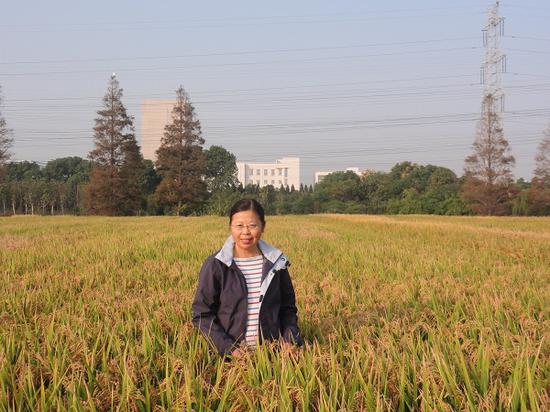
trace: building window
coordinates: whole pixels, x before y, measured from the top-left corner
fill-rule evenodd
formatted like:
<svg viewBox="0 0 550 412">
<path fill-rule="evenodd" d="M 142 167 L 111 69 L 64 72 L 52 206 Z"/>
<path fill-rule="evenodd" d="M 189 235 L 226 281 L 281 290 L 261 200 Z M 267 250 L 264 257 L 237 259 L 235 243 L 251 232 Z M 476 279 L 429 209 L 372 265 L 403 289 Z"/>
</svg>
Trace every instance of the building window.
<svg viewBox="0 0 550 412">
<path fill-rule="evenodd" d="M 281 176 L 282 174 L 282 169 L 279 168 L 278 171 L 278 175 Z"/>
<path fill-rule="evenodd" d="M 256 184 L 259 185 L 260 185 L 260 180 L 256 180 Z"/>
<path fill-rule="evenodd" d="M 287 187 L 288 186 L 288 182 L 286 178 L 284 181 L 284 183 Z"/>
<path fill-rule="evenodd" d="M 250 174 L 250 175 L 254 175 L 254 169 L 251 169 Z"/>
<path fill-rule="evenodd" d="M 260 169 L 257 169 L 256 172 L 257 175 L 260 175 Z"/>
<path fill-rule="evenodd" d="M 288 177 L 288 168 L 285 168 L 284 171 L 284 176 L 287 177 Z"/>
<path fill-rule="evenodd" d="M 282 185 L 282 181 L 280 180 L 278 180 L 278 184 L 281 185 Z"/>
<path fill-rule="evenodd" d="M 271 169 L 271 175 L 274 176 L 275 174 L 275 169 Z"/>
<path fill-rule="evenodd" d="M 264 175 L 267 175 L 268 174 L 267 169 L 264 169 Z"/>
<path fill-rule="evenodd" d="M 275 181 L 273 180 L 271 180 L 271 184 L 274 185 L 275 183 Z"/>
</svg>

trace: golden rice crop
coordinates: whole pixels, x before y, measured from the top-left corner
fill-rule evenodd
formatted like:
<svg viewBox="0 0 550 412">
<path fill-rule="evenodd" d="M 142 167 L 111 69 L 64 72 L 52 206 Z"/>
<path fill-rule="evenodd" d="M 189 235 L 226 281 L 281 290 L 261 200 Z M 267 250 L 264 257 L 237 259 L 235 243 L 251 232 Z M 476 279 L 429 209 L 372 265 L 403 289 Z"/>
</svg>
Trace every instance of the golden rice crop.
<svg viewBox="0 0 550 412">
<path fill-rule="evenodd" d="M 221 245 L 227 234 L 227 219 L 213 217 L 179 218 L 16 217 L 0 219 L 0 410 L 121 410 L 144 411 L 174 410 L 197 411 L 288 410 L 308 411 L 459 410 L 550 410 L 550 218 L 487 218 L 473 217 L 318 215 L 269 217 L 265 239 L 289 254 L 305 348 L 289 353 L 269 344 L 235 362 L 222 362 L 190 324 L 191 306 L 199 269 L 204 259 Z"/>
</svg>

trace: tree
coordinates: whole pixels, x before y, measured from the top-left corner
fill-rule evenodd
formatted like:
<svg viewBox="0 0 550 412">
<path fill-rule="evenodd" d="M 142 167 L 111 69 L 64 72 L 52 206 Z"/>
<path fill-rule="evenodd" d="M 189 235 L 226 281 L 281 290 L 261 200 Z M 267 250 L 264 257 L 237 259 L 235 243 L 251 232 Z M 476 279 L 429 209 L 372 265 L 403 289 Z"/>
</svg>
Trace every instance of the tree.
<svg viewBox="0 0 550 412">
<path fill-rule="evenodd" d="M 537 154 L 535 158 L 536 164 L 534 172 L 534 180 L 537 184 L 545 187 L 550 188 L 550 125 L 543 133 L 543 139 L 539 144 Z"/>
<path fill-rule="evenodd" d="M 393 179 L 389 173 L 371 171 L 361 178 L 361 187 L 365 197 L 366 209 L 367 213 L 378 214 L 386 213 L 388 203 L 392 195 L 390 192 L 390 187 Z"/>
<path fill-rule="evenodd" d="M 156 188 L 160 182 L 161 178 L 155 169 L 154 162 L 148 159 L 144 159 L 143 164 L 143 173 L 140 185 L 143 197 L 142 201 L 144 209 L 148 215 L 154 215 L 162 213 L 162 210 L 159 210 L 155 197 L 155 192 Z"/>
<path fill-rule="evenodd" d="M 449 215 L 466 214 L 468 211 L 464 203 L 459 194 L 460 187 L 458 178 L 451 170 L 443 167 L 433 166 L 431 174 L 428 179 L 426 189 L 422 195 L 421 201 L 422 205 L 422 213 Z"/>
<path fill-rule="evenodd" d="M 314 212 L 314 203 L 313 196 L 308 192 L 298 197 L 295 201 L 291 203 L 290 208 L 291 206 L 291 213 L 298 214 L 308 214 Z"/>
<path fill-rule="evenodd" d="M 532 213 L 538 215 L 550 215 L 550 125 L 543 133 L 543 139 L 539 144 L 535 160 L 535 165 L 534 176 L 532 180 L 532 186 L 529 191 L 528 196 L 528 203 Z"/>
<path fill-rule="evenodd" d="M 237 201 L 242 198 L 242 194 L 240 192 L 231 190 L 221 190 L 214 192 L 208 200 L 207 207 L 207 213 L 213 215 L 223 216 L 227 216 L 232 205 Z"/>
<path fill-rule="evenodd" d="M 512 176 L 511 168 L 516 161 L 510 153 L 509 142 L 505 139 L 500 118 L 493 109 L 494 103 L 494 97 L 489 94 L 484 97 L 482 107 L 482 113 L 478 128 L 477 135 L 473 145 L 473 153 L 465 159 L 465 181 L 462 191 L 462 196 L 474 212 L 486 215 L 496 215 L 506 213 L 509 205 Z"/>
<path fill-rule="evenodd" d="M 95 148 L 88 154 L 93 163 L 89 184 L 87 188 L 87 199 L 88 211 L 93 214 L 124 215 L 135 214 L 140 210 L 141 198 L 139 183 L 142 172 L 142 157 L 135 138 L 133 123 L 133 117 L 129 116 L 122 102 L 123 91 L 120 87 L 116 75 L 112 74 L 107 91 L 103 99 L 103 108 L 98 111 L 98 115 L 95 120 L 94 135 Z"/>
<path fill-rule="evenodd" d="M 163 206 L 166 211 L 179 215 L 187 215 L 198 211 L 203 205 L 207 196 L 207 191 L 205 179 L 207 161 L 202 147 L 204 140 L 201 135 L 200 123 L 195 114 L 194 108 L 182 86 L 176 90 L 176 102 L 172 112 L 172 122 L 166 126 L 157 155 L 156 167 L 162 179 L 156 190 L 156 198 L 159 205 Z"/>
<path fill-rule="evenodd" d="M 275 206 L 276 194 L 275 189 L 273 185 L 268 185 L 260 188 L 259 191 L 258 199 L 264 208 L 266 214 L 275 214 Z"/>
<path fill-rule="evenodd" d="M 47 162 L 42 172 L 44 177 L 48 180 L 53 181 L 61 181 L 65 182 L 73 176 L 77 174 L 88 174 L 90 170 L 90 162 L 87 160 L 76 156 L 71 157 L 67 157 L 54 159 Z"/>
<path fill-rule="evenodd" d="M 316 213 L 345 213 L 352 212 L 357 213 L 358 210 L 366 211 L 364 206 L 357 205 L 364 200 L 364 192 L 361 186 L 361 178 L 355 173 L 351 171 L 340 171 L 331 173 L 324 177 L 322 181 L 316 184 L 313 196 L 313 211 Z"/>
<path fill-rule="evenodd" d="M 3 171 L 7 162 L 10 158 L 10 153 L 9 151 L 13 143 L 12 132 L 7 126 L 7 123 L 2 114 L 0 110 L 0 184 L 2 180 Z M 0 89 L 0 108 L 2 104 L 1 88 Z"/>
<path fill-rule="evenodd" d="M 29 161 L 23 161 L 21 162 L 11 162 L 6 165 L 6 172 L 8 181 L 20 181 L 34 179 L 42 179 L 42 172 L 38 163 Z"/>
<path fill-rule="evenodd" d="M 24 161 L 22 162 L 11 162 L 4 166 L 5 183 L 2 184 L 3 188 L 3 197 L 2 201 L 4 209 L 4 203 L 11 205 L 11 212 L 14 214 L 18 212 L 33 213 L 33 203 L 37 196 L 37 192 L 40 188 L 37 184 L 42 178 L 42 172 L 39 165 L 35 162 Z"/>
<path fill-rule="evenodd" d="M 323 203 L 332 200 L 337 200 L 341 202 L 354 201 L 361 201 L 363 196 L 360 185 L 361 181 L 359 176 L 355 173 L 351 171 L 341 171 L 337 172 L 334 172 L 324 177 L 324 179 L 315 186 L 315 196 L 319 202 Z M 329 211 L 334 211 L 334 206 L 333 208 Z M 333 203 L 335 206 L 337 203 Z"/>
<path fill-rule="evenodd" d="M 206 178 L 207 188 L 210 193 L 222 190 L 235 190 L 239 183 L 237 177 L 236 157 L 224 148 L 220 146 L 211 146 L 209 149 L 205 150 L 206 162 Z"/>
<path fill-rule="evenodd" d="M 158 184 L 160 183 L 161 179 L 154 166 L 154 162 L 148 159 L 143 159 L 143 172 L 141 184 L 143 193 L 146 195 L 150 194 L 154 192 Z"/>
<path fill-rule="evenodd" d="M 42 172 L 45 179 L 55 184 L 57 196 L 56 201 L 59 212 L 64 213 L 67 208 L 77 214 L 80 210 L 79 200 L 81 188 L 89 182 L 89 177 L 92 166 L 91 162 L 85 159 L 75 156 L 71 157 L 59 158 L 48 161 Z M 53 215 L 53 208 L 51 212 Z"/>
</svg>

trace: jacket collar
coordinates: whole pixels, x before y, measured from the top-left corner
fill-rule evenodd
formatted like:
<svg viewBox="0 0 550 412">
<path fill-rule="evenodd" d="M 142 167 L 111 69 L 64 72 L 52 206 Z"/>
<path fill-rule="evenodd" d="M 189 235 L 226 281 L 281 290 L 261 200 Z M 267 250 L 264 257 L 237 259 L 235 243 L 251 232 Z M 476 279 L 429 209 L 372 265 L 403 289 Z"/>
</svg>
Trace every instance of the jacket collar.
<svg viewBox="0 0 550 412">
<path fill-rule="evenodd" d="M 227 266 L 231 266 L 233 259 L 233 255 L 234 241 L 231 235 L 226 240 L 223 246 L 219 252 L 214 257 Z M 264 241 L 260 239 L 258 243 L 258 247 L 265 258 L 274 264 L 283 254 L 280 250 L 270 245 Z M 286 257 L 282 260 L 289 261 Z"/>
</svg>

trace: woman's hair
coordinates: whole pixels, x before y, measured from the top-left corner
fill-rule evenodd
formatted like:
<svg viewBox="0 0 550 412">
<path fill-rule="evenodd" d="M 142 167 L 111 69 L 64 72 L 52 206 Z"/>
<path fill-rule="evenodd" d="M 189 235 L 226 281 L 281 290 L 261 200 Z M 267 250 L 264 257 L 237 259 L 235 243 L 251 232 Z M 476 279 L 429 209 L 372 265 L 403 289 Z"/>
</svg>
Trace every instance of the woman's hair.
<svg viewBox="0 0 550 412">
<path fill-rule="evenodd" d="M 263 208 L 261 204 L 255 199 L 246 198 L 238 201 L 231 207 L 229 215 L 230 223 L 231 225 L 233 215 L 240 212 L 247 211 L 251 210 L 257 214 L 261 223 L 264 228 L 266 224 L 265 219 L 265 213 Z"/>
</svg>

